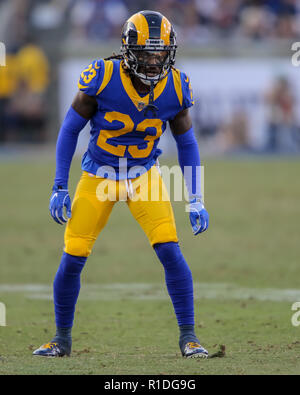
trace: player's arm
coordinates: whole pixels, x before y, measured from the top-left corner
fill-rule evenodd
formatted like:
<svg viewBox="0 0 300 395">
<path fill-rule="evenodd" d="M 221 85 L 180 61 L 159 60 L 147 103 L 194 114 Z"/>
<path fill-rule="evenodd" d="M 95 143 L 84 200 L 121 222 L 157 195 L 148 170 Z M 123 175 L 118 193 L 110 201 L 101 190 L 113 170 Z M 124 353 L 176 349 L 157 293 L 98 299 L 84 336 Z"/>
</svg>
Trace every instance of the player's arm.
<svg viewBox="0 0 300 395">
<path fill-rule="evenodd" d="M 94 114 L 97 108 L 97 102 L 95 97 L 90 96 L 81 91 L 79 91 L 76 95 L 66 115 L 59 132 L 56 147 L 56 169 L 55 184 L 67 189 L 70 165 L 76 148 L 79 134 Z"/>
<path fill-rule="evenodd" d="M 200 156 L 197 141 L 193 132 L 192 123 L 188 108 L 186 108 L 178 113 L 174 119 L 170 121 L 170 127 L 177 145 L 178 156 L 178 160 L 184 176 L 186 185 L 189 195 L 190 207 L 189 205 L 190 217 L 190 221 L 195 235 L 204 231 L 208 228 L 209 222 L 209 216 L 204 207 L 201 191 L 201 181 Z"/>
<path fill-rule="evenodd" d="M 88 95 L 81 91 L 78 91 L 78 92 L 74 99 L 72 103 L 72 108 L 80 115 L 84 118 L 84 119 L 89 120 L 92 118 L 95 113 L 97 109 L 97 102 L 95 97 L 91 96 Z"/>
<path fill-rule="evenodd" d="M 50 201 L 49 209 L 52 217 L 57 223 L 62 224 L 68 220 L 64 215 L 64 208 L 66 208 L 67 216 L 69 219 L 71 216 L 71 202 L 69 197 L 68 188 L 69 171 L 77 143 L 79 134 L 94 114 L 97 108 L 97 102 L 95 98 L 88 95 L 81 91 L 79 91 L 75 97 L 72 104 L 67 113 L 60 129 L 56 145 L 56 171 L 54 184 Z"/>
<path fill-rule="evenodd" d="M 189 113 L 189 109 L 187 108 L 178 113 L 174 119 L 169 122 L 171 130 L 174 136 L 174 137 L 185 133 L 192 127 L 192 121 Z"/>
<path fill-rule="evenodd" d="M 186 108 L 178 113 L 174 119 L 170 121 L 170 127 L 177 145 L 178 156 L 178 160 L 185 178 L 186 185 L 189 195 L 189 200 L 198 199 L 202 199 L 200 177 L 200 156 L 197 142 L 193 131 L 191 118 L 189 113 L 189 109 Z"/>
</svg>

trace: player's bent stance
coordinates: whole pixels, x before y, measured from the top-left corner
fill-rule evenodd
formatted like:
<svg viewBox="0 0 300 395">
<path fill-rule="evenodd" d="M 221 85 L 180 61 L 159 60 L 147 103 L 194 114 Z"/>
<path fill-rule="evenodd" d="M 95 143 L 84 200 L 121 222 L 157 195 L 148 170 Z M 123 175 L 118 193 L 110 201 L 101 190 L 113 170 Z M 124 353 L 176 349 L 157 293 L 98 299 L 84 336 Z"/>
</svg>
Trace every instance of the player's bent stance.
<svg viewBox="0 0 300 395">
<path fill-rule="evenodd" d="M 176 48 L 176 40 L 173 28 L 169 21 L 158 12 L 142 11 L 132 16 L 124 25 L 122 36 L 122 56 L 115 56 L 109 59 L 95 61 L 82 72 L 78 85 L 80 89 L 65 118 L 58 137 L 56 155 L 56 176 L 49 207 L 52 217 L 60 224 L 67 222 L 65 233 L 65 248 L 53 285 L 56 327 L 56 334 L 52 341 L 40 347 L 32 354 L 42 356 L 59 356 L 70 355 L 72 344 L 71 334 L 76 304 L 80 289 L 80 275 L 97 237 L 106 224 L 115 203 L 125 200 L 132 214 L 144 231 L 164 268 L 166 285 L 173 305 L 180 331 L 179 344 L 182 355 L 186 357 L 207 357 L 208 353 L 201 345 L 194 331 L 194 307 L 192 274 L 179 248 L 173 211 L 168 194 L 157 167 L 157 157 L 162 153 L 157 147 L 160 137 L 165 130 L 168 121 L 177 144 L 179 163 L 183 171 L 190 198 L 190 220 L 195 236 L 208 228 L 209 216 L 202 203 L 199 178 L 200 157 L 188 110 L 193 104 L 192 93 L 189 80 L 185 74 L 174 68 Z M 91 136 L 89 146 L 82 160 L 83 173 L 79 182 L 72 205 L 68 193 L 69 170 L 79 134 L 89 120 L 91 121 Z M 192 170 L 185 173 L 186 166 Z"/>
</svg>

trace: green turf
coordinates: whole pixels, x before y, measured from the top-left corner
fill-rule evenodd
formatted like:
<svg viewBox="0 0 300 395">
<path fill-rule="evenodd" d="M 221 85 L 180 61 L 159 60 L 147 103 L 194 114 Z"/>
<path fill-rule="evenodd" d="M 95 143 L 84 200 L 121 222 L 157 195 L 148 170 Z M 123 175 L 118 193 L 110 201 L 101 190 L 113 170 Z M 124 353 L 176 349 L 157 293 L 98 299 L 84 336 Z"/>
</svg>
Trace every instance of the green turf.
<svg viewBox="0 0 300 395">
<path fill-rule="evenodd" d="M 183 360 L 179 354 L 177 326 L 170 302 L 166 297 L 157 297 L 150 288 L 141 298 L 137 291 L 121 293 L 113 288 L 108 292 L 85 294 L 79 299 L 73 336 L 73 357 L 55 360 L 38 358 L 31 355 L 33 349 L 50 340 L 55 329 L 52 302 L 45 293 L 15 292 L 0 291 L 0 301 L 5 303 L 7 310 L 7 327 L 0 327 L 0 374 L 248 374 L 300 374 L 300 328 L 291 325 L 293 299 L 286 298 L 280 301 L 264 300 L 254 297 L 248 299 L 243 296 L 244 289 L 257 290 L 257 296 L 266 289 L 278 290 L 299 289 L 300 267 L 299 219 L 300 215 L 300 160 L 231 160 L 205 160 L 205 198 L 210 217 L 210 229 L 204 234 L 193 238 L 183 202 L 173 204 L 181 247 L 190 266 L 196 283 L 205 284 L 206 291 L 201 295 L 201 286 L 195 301 L 197 332 L 203 344 L 212 352 L 217 351 L 220 344 L 226 345 L 226 357 L 207 360 Z M 1 162 L 0 173 L 2 184 L 0 199 L 0 284 L 36 284 L 51 285 L 58 265 L 63 245 L 63 227 L 56 224 L 48 215 L 48 204 L 55 163 L 48 161 L 44 162 L 33 158 L 16 162 Z M 107 225 L 97 241 L 82 276 L 82 283 L 94 290 L 110 284 L 128 284 L 129 291 L 132 284 L 152 284 L 164 290 L 163 271 L 139 226 L 132 217 L 125 203 L 117 203 Z M 242 293 L 234 297 L 208 296 L 207 289 L 214 291 L 218 284 L 233 284 Z M 72 164 L 70 190 L 72 195 L 80 173 L 79 160 Z"/>
</svg>

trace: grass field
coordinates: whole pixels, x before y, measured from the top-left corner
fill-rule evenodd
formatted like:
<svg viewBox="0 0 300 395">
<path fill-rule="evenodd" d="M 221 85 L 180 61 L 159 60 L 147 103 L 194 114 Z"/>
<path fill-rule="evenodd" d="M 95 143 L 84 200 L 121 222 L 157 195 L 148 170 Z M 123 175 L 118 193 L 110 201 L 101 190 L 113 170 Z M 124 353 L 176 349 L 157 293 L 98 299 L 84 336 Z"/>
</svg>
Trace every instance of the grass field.
<svg viewBox="0 0 300 395">
<path fill-rule="evenodd" d="M 206 360 L 186 360 L 181 357 L 178 346 L 178 331 L 171 303 L 166 292 L 162 268 L 144 235 L 124 203 L 117 204 L 106 227 L 98 239 L 82 275 L 82 290 L 78 303 L 73 338 L 73 352 L 71 358 L 45 359 L 32 356 L 32 350 L 51 339 L 55 330 L 51 287 L 61 255 L 64 229 L 52 221 L 48 213 L 48 202 L 54 170 L 53 159 L 24 158 L 17 161 L 2 161 L 0 165 L 2 184 L 0 199 L 0 301 L 6 304 L 7 327 L 0 327 L 0 374 L 99 374 L 103 375 L 164 374 L 193 375 L 216 374 L 300 374 L 300 328 L 292 325 L 292 304 L 300 299 L 300 180 L 300 161 L 281 159 L 205 160 L 205 198 L 210 217 L 210 229 L 205 233 L 195 238 L 192 234 L 183 202 L 173 204 L 182 250 L 192 270 L 195 283 L 195 304 L 197 333 L 203 345 L 211 352 L 216 352 L 221 344 L 226 346 L 226 357 Z M 80 161 L 74 161 L 71 171 L 70 191 L 72 196 L 80 173 Z"/>
</svg>

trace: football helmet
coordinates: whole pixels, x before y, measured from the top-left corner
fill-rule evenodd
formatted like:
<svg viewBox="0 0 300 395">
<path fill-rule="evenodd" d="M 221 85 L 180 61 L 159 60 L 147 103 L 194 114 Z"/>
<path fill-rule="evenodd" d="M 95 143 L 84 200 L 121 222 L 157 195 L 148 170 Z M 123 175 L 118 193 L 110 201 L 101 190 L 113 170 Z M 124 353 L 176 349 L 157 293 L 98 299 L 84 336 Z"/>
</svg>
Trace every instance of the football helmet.
<svg viewBox="0 0 300 395">
<path fill-rule="evenodd" d="M 173 27 L 166 17 L 158 12 L 145 10 L 137 13 L 130 17 L 124 25 L 122 32 L 122 41 L 121 52 L 125 65 L 130 73 L 138 77 L 144 84 L 149 85 L 155 84 L 166 76 L 175 62 L 176 48 L 176 35 Z"/>
</svg>

